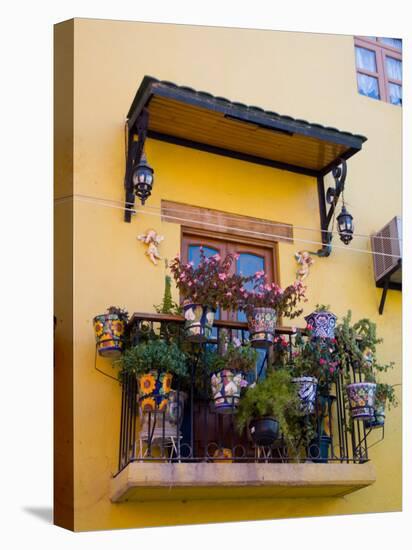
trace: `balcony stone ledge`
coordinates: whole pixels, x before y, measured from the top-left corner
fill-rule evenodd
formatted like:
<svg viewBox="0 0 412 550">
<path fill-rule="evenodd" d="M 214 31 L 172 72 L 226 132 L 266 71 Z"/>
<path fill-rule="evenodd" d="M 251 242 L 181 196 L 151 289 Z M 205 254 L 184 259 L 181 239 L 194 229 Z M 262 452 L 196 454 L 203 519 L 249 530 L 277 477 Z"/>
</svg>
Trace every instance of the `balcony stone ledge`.
<svg viewBox="0 0 412 550">
<path fill-rule="evenodd" d="M 264 463 L 176 463 L 132 462 L 111 480 L 111 502 L 176 500 L 270 498 L 340 497 L 373 484 L 376 480 L 375 469 L 370 462 L 362 464 L 346 464 L 286 463 L 282 464 Z"/>
</svg>

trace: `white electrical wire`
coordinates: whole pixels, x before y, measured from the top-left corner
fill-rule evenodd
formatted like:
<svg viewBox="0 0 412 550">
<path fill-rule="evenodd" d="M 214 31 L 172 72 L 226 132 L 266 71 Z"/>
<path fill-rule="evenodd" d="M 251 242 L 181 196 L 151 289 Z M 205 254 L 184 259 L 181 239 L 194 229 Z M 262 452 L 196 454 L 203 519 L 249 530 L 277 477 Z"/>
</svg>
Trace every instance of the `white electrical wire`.
<svg viewBox="0 0 412 550">
<path fill-rule="evenodd" d="M 121 205 L 121 209 L 125 209 L 124 205 L 124 201 L 117 201 L 113 199 L 107 199 L 84 195 L 79 194 L 75 196 L 84 199 L 88 199 L 91 201 L 100 201 L 113 203 Z M 291 227 L 291 224 L 254 219 L 252 223 L 259 225 L 277 227 Z M 339 232 L 331 230 L 323 230 L 319 228 L 308 228 L 303 226 L 293 225 L 294 230 L 299 229 L 297 230 L 309 231 L 319 233 L 328 233 L 339 236 Z M 160 207 L 145 205 L 145 209 L 161 212 L 164 217 L 171 217 L 163 211 Z M 167 212 L 172 212 L 186 214 L 186 210 L 171 207 L 167 206 Z M 398 237 L 388 237 L 380 236 L 379 238 L 383 240 L 392 240 L 402 242 L 402 238 Z M 213 214 L 213 212 L 207 212 L 208 219 L 215 218 L 218 222 L 220 218 L 218 214 Z M 232 217 L 229 215 L 225 214 L 225 220 L 242 221 L 239 217 Z M 357 233 L 353 233 L 353 237 L 365 238 L 370 239 L 371 235 L 366 235 Z M 137 211 L 132 208 L 133 213 Z M 62 199 L 57 199 L 56 202 L 57 202 Z"/>
<path fill-rule="evenodd" d="M 159 212 L 150 212 L 144 209 L 128 208 L 109 203 L 119 203 L 121 202 L 107 199 L 100 199 L 83 195 L 76 195 L 56 199 L 55 203 L 58 204 L 69 201 L 73 199 L 81 202 L 85 202 L 111 208 L 122 210 L 127 210 L 133 213 L 137 213 L 145 215 L 160 217 L 166 217 L 173 220 L 182 222 L 191 223 L 193 220 L 162 213 L 159 208 Z M 231 232 L 235 231 L 244 233 L 248 233 L 255 236 L 261 236 L 273 238 L 277 238 L 294 242 L 301 242 L 307 244 L 312 244 L 320 246 L 324 246 L 324 243 L 317 241 L 297 238 L 250 230 L 227 226 L 220 225 L 219 228 Z M 402 257 L 391 254 L 376 252 L 364 249 L 352 248 L 345 248 L 347 246 L 333 245 L 333 248 L 343 250 L 371 254 L 371 255 L 388 256 L 394 258 L 400 258 Z M 201 221 L 202 224 L 207 225 L 216 229 L 216 223 Z"/>
</svg>

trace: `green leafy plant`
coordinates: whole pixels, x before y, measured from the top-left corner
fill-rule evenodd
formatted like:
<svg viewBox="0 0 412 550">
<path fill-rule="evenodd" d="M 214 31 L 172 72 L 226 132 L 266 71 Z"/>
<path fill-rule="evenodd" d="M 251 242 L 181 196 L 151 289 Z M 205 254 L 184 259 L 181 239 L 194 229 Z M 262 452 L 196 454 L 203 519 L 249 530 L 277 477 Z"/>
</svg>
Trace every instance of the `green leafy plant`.
<svg viewBox="0 0 412 550">
<path fill-rule="evenodd" d="M 209 351 L 205 353 L 204 371 L 210 374 L 224 369 L 228 369 L 241 372 L 245 374 L 255 369 L 256 362 L 258 358 L 258 351 L 252 347 L 250 343 L 247 343 L 243 345 L 236 345 L 231 342 L 227 345 L 226 351 L 222 354 L 217 351 Z"/>
<path fill-rule="evenodd" d="M 149 341 L 140 343 L 137 345 L 126 350 L 120 359 L 115 361 L 115 365 L 120 367 L 120 376 L 127 374 L 139 375 L 148 373 L 153 370 L 161 372 L 169 372 L 184 378 L 187 374 L 187 355 L 174 343 L 167 344 L 164 340 L 155 339 Z"/>
<path fill-rule="evenodd" d="M 248 388 L 241 398 L 236 418 L 237 426 L 240 432 L 247 426 L 252 419 L 266 416 L 270 416 L 276 419 L 283 437 L 297 458 L 301 449 L 308 445 L 315 435 L 314 429 L 311 422 L 307 422 L 301 411 L 297 385 L 292 382 L 291 374 L 285 369 L 271 370 L 265 379 Z"/>
<path fill-rule="evenodd" d="M 398 404 L 395 392 L 394 385 L 392 385 L 379 381 L 379 373 L 385 373 L 395 367 L 393 362 L 383 364 L 377 361 L 377 347 L 384 339 L 377 337 L 377 328 L 375 323 L 369 319 L 365 318 L 361 319 L 355 323 L 352 323 L 352 314 L 350 309 L 337 326 L 335 331 L 339 358 L 342 368 L 346 385 L 352 382 L 351 370 L 354 366 L 364 381 L 377 384 L 376 391 L 376 405 L 381 404 L 388 403 L 388 409 L 392 406 L 396 407 Z M 353 422 L 351 418 L 348 430 L 351 431 L 353 427 Z M 344 393 L 345 402 L 348 407 L 348 403 L 346 393 Z"/>
<path fill-rule="evenodd" d="M 109 306 L 107 309 L 108 314 L 115 315 L 117 315 L 120 319 L 125 321 L 126 323 L 127 321 L 129 316 L 127 310 L 116 306 Z"/>
<path fill-rule="evenodd" d="M 377 363 L 377 345 L 383 341 L 382 338 L 378 338 L 376 324 L 368 319 L 364 318 L 355 323 L 352 323 L 352 312 L 349 310 L 340 323 L 337 324 L 335 332 L 339 359 L 343 369 L 347 383 L 350 383 L 350 373 L 353 364 L 357 368 L 363 379 L 367 382 L 376 382 L 376 376 L 378 372 L 386 372 L 394 367 L 394 363 L 384 364 Z"/>
<path fill-rule="evenodd" d="M 211 396 L 210 377 L 212 374 L 226 369 L 245 374 L 254 371 L 258 357 L 258 352 L 252 347 L 250 343 L 246 343 L 243 345 L 237 345 L 232 341 L 223 348 L 220 345 L 220 349 L 206 349 L 203 354 L 201 368 L 197 369 L 195 375 L 195 386 L 200 395 L 204 398 Z M 248 385 L 246 379 L 243 379 L 241 384 L 242 388 Z"/>
<path fill-rule="evenodd" d="M 387 404 L 389 411 L 393 407 L 397 407 L 399 403 L 398 402 L 395 391 L 395 386 L 385 383 L 378 382 L 376 392 L 376 406 L 383 405 Z"/>
<path fill-rule="evenodd" d="M 154 306 L 155 310 L 158 314 L 162 314 L 177 315 L 181 312 L 180 306 L 172 300 L 171 285 L 172 279 L 169 275 L 165 275 L 165 286 L 163 299 L 161 305 Z"/>
<path fill-rule="evenodd" d="M 240 371 L 244 373 L 247 373 L 255 370 L 257 360 L 259 355 L 257 350 L 249 343 L 246 343 L 242 345 L 236 345 L 230 342 L 225 356 L 227 368 Z"/>
<path fill-rule="evenodd" d="M 314 312 L 324 312 L 322 311 L 330 312 L 330 305 L 320 304 L 316 304 L 316 306 Z"/>
</svg>

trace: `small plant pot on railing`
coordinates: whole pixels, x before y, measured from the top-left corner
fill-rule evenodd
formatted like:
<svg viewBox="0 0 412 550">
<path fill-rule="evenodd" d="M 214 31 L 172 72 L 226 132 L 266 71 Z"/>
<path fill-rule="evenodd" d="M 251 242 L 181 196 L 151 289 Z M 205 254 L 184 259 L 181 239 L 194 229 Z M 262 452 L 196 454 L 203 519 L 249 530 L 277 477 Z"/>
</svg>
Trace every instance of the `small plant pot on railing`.
<svg viewBox="0 0 412 550">
<path fill-rule="evenodd" d="M 313 312 L 304 318 L 306 319 L 307 325 L 312 327 L 312 337 L 318 338 L 322 338 L 333 339 L 335 336 L 335 329 L 337 317 L 332 313 L 328 311 L 323 310 Z"/>
<path fill-rule="evenodd" d="M 369 429 L 383 427 L 385 423 L 385 415 L 386 417 L 385 408 L 385 402 L 379 402 L 375 401 L 374 415 L 373 419 L 370 420 L 365 422 L 365 427 Z"/>
<path fill-rule="evenodd" d="M 277 315 L 276 310 L 272 308 L 259 307 L 253 309 L 250 315 L 248 315 L 248 329 L 250 333 L 250 340 L 253 346 L 259 348 L 264 348 L 273 343 L 275 336 Z"/>
<path fill-rule="evenodd" d="M 187 398 L 187 393 L 180 391 L 178 392 L 172 389 L 169 393 L 166 405 L 163 411 L 154 412 L 151 417 L 150 427 L 153 440 L 176 438 L 179 430 L 180 437 L 180 428 L 183 420 L 184 410 L 184 404 Z M 148 414 L 149 410 L 143 411 L 142 402 L 140 402 L 141 422 L 141 437 L 145 437 L 149 429 Z M 163 424 L 164 417 L 164 426 Z"/>
<path fill-rule="evenodd" d="M 375 410 L 374 410 L 376 391 L 376 384 L 368 382 L 359 382 L 347 385 L 346 389 L 349 402 L 349 407 L 352 419 L 364 421 L 373 421 Z"/>
<path fill-rule="evenodd" d="M 301 412 L 307 415 L 314 413 L 316 408 L 316 402 L 318 381 L 315 377 L 307 376 L 300 377 L 292 378 L 292 382 L 298 385 L 298 395 L 300 403 Z"/>
<path fill-rule="evenodd" d="M 189 341 L 201 343 L 206 341 L 211 338 L 215 313 L 215 310 L 211 307 L 198 304 L 187 304 L 183 306 L 185 321 L 185 336 Z"/>
<path fill-rule="evenodd" d="M 308 450 L 308 458 L 311 462 L 318 463 L 327 463 L 329 458 L 329 450 L 331 443 L 331 436 L 322 435 L 319 439 L 314 439 L 310 444 Z"/>
<path fill-rule="evenodd" d="M 242 385 L 243 374 L 229 369 L 225 369 L 211 374 L 211 388 L 215 411 L 221 414 L 230 414 L 236 412 L 239 402 Z"/>
<path fill-rule="evenodd" d="M 260 418 L 252 419 L 249 424 L 249 432 L 253 442 L 258 446 L 270 446 L 278 439 L 279 435 L 279 423 L 275 418 L 271 417 L 262 417 Z"/>
<path fill-rule="evenodd" d="M 95 333 L 97 350 L 100 356 L 114 358 L 119 357 L 123 350 L 124 346 L 124 338 L 126 321 L 117 314 L 106 313 L 108 314 L 97 315 L 93 320 L 93 324 Z"/>
<path fill-rule="evenodd" d="M 164 372 L 152 371 L 138 376 L 138 394 L 140 406 L 143 413 L 163 412 L 167 406 L 172 384 L 173 374 Z"/>
</svg>

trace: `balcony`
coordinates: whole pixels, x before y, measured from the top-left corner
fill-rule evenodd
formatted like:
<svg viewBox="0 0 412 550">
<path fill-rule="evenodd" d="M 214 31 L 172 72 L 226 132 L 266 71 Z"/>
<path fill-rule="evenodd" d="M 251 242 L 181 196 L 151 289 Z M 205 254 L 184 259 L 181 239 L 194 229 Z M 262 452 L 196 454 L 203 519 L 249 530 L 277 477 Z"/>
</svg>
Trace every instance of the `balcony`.
<svg viewBox="0 0 412 550">
<path fill-rule="evenodd" d="M 271 498 L 338 497 L 371 485 L 375 480 L 374 469 L 368 458 L 368 437 L 371 431 L 365 428 L 364 423 L 356 422 L 351 430 L 344 401 L 344 383 L 341 377 L 330 388 L 327 398 L 318 396 L 316 410 L 316 437 L 300 456 L 291 452 L 282 435 L 273 445 L 260 447 L 253 444 L 249 433 L 240 434 L 236 428 L 234 414 L 217 414 L 213 403 L 207 394 L 198 391 L 198 381 L 202 374 L 202 354 L 206 348 L 218 345 L 220 331 L 224 329 L 230 336 L 244 341 L 248 335 L 246 322 L 215 320 L 212 338 L 203 344 L 191 344 L 194 358 L 190 367 L 190 381 L 185 385 L 177 381 L 170 405 L 174 407 L 174 418 L 178 420 L 173 423 L 167 411 L 160 413 L 142 413 L 139 409 L 136 378 L 130 376 L 123 381 L 118 472 L 112 479 L 111 498 L 113 502 L 156 500 L 175 500 L 225 498 Z M 135 313 L 128 324 L 128 337 L 131 344 L 136 345 L 141 339 L 160 334 L 165 339 L 171 337 L 184 342 L 183 317 L 157 314 L 141 314 Z M 263 376 L 273 350 L 269 347 L 262 351 L 256 370 L 255 380 Z M 279 326 L 276 333 L 286 338 L 291 354 L 294 331 L 289 328 Z M 357 376 L 354 367 L 353 380 Z"/>
</svg>

